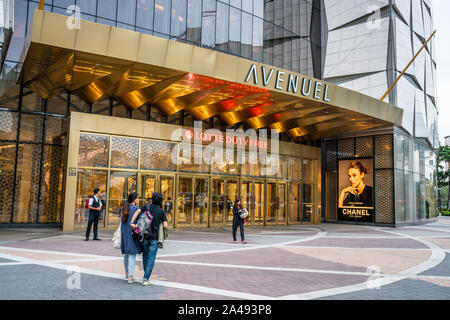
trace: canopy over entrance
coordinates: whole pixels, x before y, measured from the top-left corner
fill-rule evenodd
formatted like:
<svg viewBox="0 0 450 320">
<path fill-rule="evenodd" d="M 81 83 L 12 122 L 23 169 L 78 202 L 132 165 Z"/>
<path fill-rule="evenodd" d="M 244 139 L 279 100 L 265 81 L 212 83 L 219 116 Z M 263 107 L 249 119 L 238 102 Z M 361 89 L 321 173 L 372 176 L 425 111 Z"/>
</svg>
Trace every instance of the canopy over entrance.
<svg viewBox="0 0 450 320">
<path fill-rule="evenodd" d="M 24 63 L 19 80 L 43 98 L 49 98 L 66 89 L 91 104 L 100 100 L 112 97 L 133 111 L 148 102 L 168 115 L 184 110 L 198 120 L 204 120 L 217 115 L 229 125 L 243 123 L 252 128 L 273 128 L 297 138 L 312 139 L 333 136 L 346 132 L 360 131 L 393 124 L 401 125 L 403 111 L 389 104 L 327 82 L 242 58 L 195 46 L 105 25 L 82 20 L 79 29 L 68 28 L 68 16 L 37 10 L 34 14 L 32 31 L 28 38 L 22 55 Z"/>
</svg>

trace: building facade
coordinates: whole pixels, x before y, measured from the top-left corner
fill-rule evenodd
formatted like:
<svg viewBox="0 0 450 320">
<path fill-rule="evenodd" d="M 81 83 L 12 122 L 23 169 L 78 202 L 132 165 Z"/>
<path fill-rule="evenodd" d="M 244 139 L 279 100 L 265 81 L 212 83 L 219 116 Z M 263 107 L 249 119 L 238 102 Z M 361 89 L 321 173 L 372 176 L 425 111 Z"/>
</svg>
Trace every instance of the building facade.
<svg viewBox="0 0 450 320">
<path fill-rule="evenodd" d="M 437 137 L 434 80 L 435 68 L 434 43 L 430 44 L 384 102 L 377 102 L 430 33 L 432 26 L 431 3 L 423 0 L 384 1 L 289 0 L 45 0 L 44 14 L 37 12 L 38 1 L 14 0 L 14 29 L 4 57 L 0 83 L 0 167 L 1 193 L 0 224 L 58 224 L 68 231 L 86 224 L 85 201 L 96 186 L 104 193 L 105 209 L 101 225 L 106 228 L 117 227 L 121 203 L 129 192 L 137 191 L 143 201 L 156 191 L 162 192 L 173 208 L 169 218 L 173 227 L 227 225 L 230 221 L 229 203 L 240 197 L 251 210 L 250 224 L 263 225 L 331 222 L 372 223 L 390 226 L 428 221 L 435 217 L 434 166 L 433 148 Z M 205 130 L 216 129 L 225 134 L 226 129 L 277 129 L 280 141 L 280 162 L 274 175 L 265 176 L 260 165 L 225 163 L 215 165 L 175 165 L 169 161 L 169 154 L 178 141 L 172 141 L 168 133 L 179 128 L 192 128 L 199 119 Z M 346 171 L 351 162 L 361 162 L 367 168 L 366 181 L 372 193 L 370 204 L 354 210 L 339 204 L 339 198 L 348 179 Z M 229 72 L 237 65 L 235 75 Z M 120 119 L 127 123 L 122 129 Z"/>
</svg>

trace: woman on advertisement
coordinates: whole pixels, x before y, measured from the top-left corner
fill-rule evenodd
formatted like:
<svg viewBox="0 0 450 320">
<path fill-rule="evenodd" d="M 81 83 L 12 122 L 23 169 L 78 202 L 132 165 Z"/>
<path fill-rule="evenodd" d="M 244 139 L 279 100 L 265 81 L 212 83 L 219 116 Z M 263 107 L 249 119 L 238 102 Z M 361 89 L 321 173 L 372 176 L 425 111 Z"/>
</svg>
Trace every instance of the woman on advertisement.
<svg viewBox="0 0 450 320">
<path fill-rule="evenodd" d="M 339 198 L 339 207 L 358 207 L 373 208 L 373 188 L 365 184 L 364 181 L 365 176 L 368 174 L 368 169 L 360 162 L 355 161 L 350 164 L 348 171 L 348 177 L 350 184 L 350 186 L 343 189 Z"/>
</svg>

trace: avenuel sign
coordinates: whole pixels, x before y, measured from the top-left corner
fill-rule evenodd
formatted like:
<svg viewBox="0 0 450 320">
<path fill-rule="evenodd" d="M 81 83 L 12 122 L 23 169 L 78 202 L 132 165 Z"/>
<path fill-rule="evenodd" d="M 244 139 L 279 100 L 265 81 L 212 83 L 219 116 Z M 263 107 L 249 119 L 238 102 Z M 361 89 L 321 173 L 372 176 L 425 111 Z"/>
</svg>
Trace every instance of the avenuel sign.
<svg viewBox="0 0 450 320">
<path fill-rule="evenodd" d="M 318 81 L 309 80 L 304 77 L 302 79 L 300 76 L 291 74 L 287 75 L 285 72 L 278 70 L 274 76 L 275 70 L 273 68 L 268 72 L 264 66 L 261 67 L 261 73 L 259 76 L 258 73 L 257 66 L 253 63 L 244 82 L 249 82 L 252 77 L 255 84 L 259 84 L 259 79 L 261 79 L 264 86 L 268 85 L 272 77 L 276 77 L 275 82 L 275 89 L 280 90 L 286 90 L 287 92 L 291 92 L 295 94 L 301 93 L 303 96 L 307 97 L 311 96 L 315 99 L 328 102 L 332 101 L 328 97 L 328 93 L 329 85 Z"/>
</svg>

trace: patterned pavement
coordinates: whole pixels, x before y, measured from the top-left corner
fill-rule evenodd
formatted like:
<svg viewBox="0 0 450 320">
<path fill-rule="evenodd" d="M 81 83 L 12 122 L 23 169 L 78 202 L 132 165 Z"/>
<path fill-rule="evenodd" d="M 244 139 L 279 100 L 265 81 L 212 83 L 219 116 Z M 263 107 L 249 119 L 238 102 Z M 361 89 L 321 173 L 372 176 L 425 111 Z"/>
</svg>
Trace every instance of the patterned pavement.
<svg viewBox="0 0 450 320">
<path fill-rule="evenodd" d="M 55 229 L 0 229 L 0 300 L 31 299 L 122 299 L 203 300 L 249 299 L 264 300 L 307 300 L 311 299 L 354 300 L 424 300 L 450 300 L 450 218 L 442 218 L 433 224 L 395 229 L 389 228 L 333 224 L 323 224 L 319 226 L 304 226 L 253 228 L 246 228 L 247 245 L 231 243 L 231 230 L 226 228 L 171 231 L 164 248 L 159 250 L 151 287 L 142 287 L 139 283 L 130 285 L 125 281 L 122 256 L 119 250 L 113 248 L 111 242 L 112 232 L 100 232 L 103 242 L 84 241 L 83 232 L 63 233 Z M 143 275 L 142 259 L 138 257 L 135 275 L 138 281 Z"/>
</svg>

